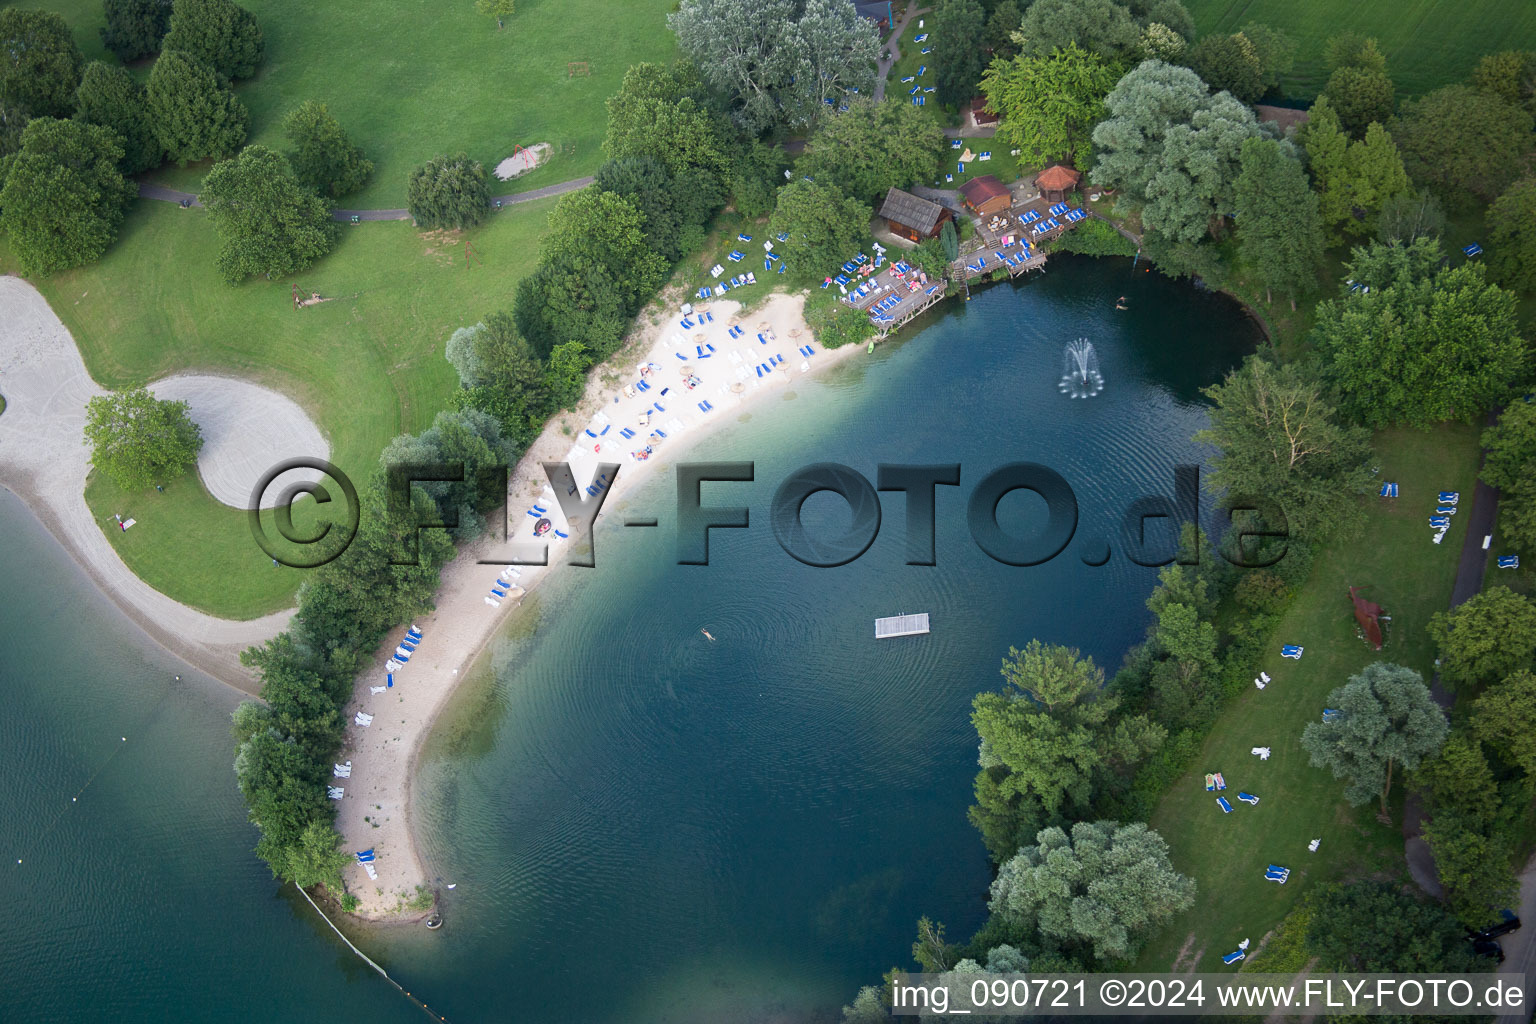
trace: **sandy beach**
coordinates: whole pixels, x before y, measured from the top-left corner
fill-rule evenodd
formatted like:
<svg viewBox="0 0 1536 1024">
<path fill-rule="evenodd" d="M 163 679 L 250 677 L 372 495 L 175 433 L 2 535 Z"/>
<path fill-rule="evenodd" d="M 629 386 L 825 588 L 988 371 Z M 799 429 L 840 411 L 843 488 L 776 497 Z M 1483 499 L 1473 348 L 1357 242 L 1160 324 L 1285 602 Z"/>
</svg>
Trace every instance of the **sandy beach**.
<svg viewBox="0 0 1536 1024">
<path fill-rule="evenodd" d="M 503 567 L 479 561 L 507 557 L 500 542 L 487 538 L 466 547 L 444 568 L 435 610 L 417 621 L 424 638 L 387 687 L 387 665 L 406 629 L 395 630 L 357 684 L 343 715 L 347 724 L 343 762 L 351 761 L 351 777 L 330 780 L 346 792 L 338 807 L 337 825 L 349 851 L 374 850 L 374 879 L 355 861 L 344 872 L 348 890 L 359 898 L 358 916 L 373 920 L 415 920 L 424 915 L 402 905 L 437 874 L 422 861 L 412 829 L 411 787 L 421 746 L 458 684 L 526 594 L 562 567 L 575 541 L 542 467 L 545 461 L 569 461 L 578 485 L 586 489 L 603 461 L 621 464 L 603 509 L 608 510 L 661 466 L 673 464 L 689 445 L 736 421 L 736 414 L 753 403 L 786 393 L 797 379 L 865 351 L 860 345 L 827 352 L 816 345 L 802 317 L 803 297 L 777 294 L 742 317 L 740 337 L 727 334 L 740 308 L 735 302 L 717 300 L 694 308 L 712 316 L 685 329 L 676 310 L 640 335 L 645 354 L 595 368 L 579 409 L 554 418 L 515 469 L 509 484 L 509 541 L 532 543 L 537 522 L 549 519 L 549 567 L 521 566 L 506 581 L 507 596 L 497 608 L 488 604 Z M 664 434 L 645 461 L 631 459 L 658 430 Z M 784 359 L 760 377 L 756 370 L 777 355 Z M 357 713 L 374 716 L 368 726 L 358 724 Z M 807 344 L 815 350 L 808 358 L 798 350 Z M 617 373 L 618 384 L 603 383 Z"/>
</svg>

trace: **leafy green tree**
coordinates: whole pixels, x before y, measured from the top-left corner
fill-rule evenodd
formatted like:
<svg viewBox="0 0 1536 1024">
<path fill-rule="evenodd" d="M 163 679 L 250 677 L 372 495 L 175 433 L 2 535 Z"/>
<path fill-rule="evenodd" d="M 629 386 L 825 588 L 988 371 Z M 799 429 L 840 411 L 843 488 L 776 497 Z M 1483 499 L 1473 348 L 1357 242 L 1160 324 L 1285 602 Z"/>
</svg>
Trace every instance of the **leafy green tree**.
<svg viewBox="0 0 1536 1024">
<path fill-rule="evenodd" d="M 699 101 L 704 88 L 692 63 L 680 62 L 670 67 L 644 62 L 629 67 L 619 91 L 607 101 L 608 123 L 603 145 L 604 154 L 615 161 L 639 156 L 657 159 L 675 174 L 687 168 L 705 169 L 723 180 L 729 175 L 733 160 L 727 146 L 728 127 Z"/>
<path fill-rule="evenodd" d="M 1160 23 L 1187 41 L 1192 41 L 1196 36 L 1194 19 L 1183 3 L 1178 0 L 1128 0 L 1127 5 L 1129 11 L 1138 24 L 1144 27 Z"/>
<path fill-rule="evenodd" d="M 997 132 L 1000 140 L 1024 151 L 1032 163 L 1068 162 L 1086 166 L 1093 128 L 1105 115 L 1105 98 L 1115 83 L 1116 67 L 1099 54 L 1071 43 L 1042 55 L 1020 55 L 1009 61 L 995 60 L 986 71 L 981 83 L 991 109 L 1003 116 Z"/>
<path fill-rule="evenodd" d="M 1529 669 L 1520 669 L 1486 690 L 1475 702 L 1472 719 L 1473 733 L 1481 740 L 1500 753 L 1528 777 L 1536 778 L 1536 677 Z"/>
<path fill-rule="evenodd" d="M 1128 61 L 1137 53 L 1143 31 L 1126 6 L 1113 0 L 1035 0 L 1027 8 L 1016 39 L 1024 55 L 1045 55 L 1058 48 L 1065 48 L 1072 44 L 1096 52 L 1111 61 Z"/>
<path fill-rule="evenodd" d="M 987 28 L 986 13 L 979 0 L 941 0 L 932 14 L 932 53 L 930 57 L 939 99 L 948 106 L 956 107 L 975 95 L 983 69 L 982 50 Z M 910 108 L 911 104 L 900 104 Z"/>
<path fill-rule="evenodd" d="M 805 319 L 817 343 L 824 348 L 833 349 L 852 344 L 859 344 L 876 335 L 876 328 L 867 314 L 840 301 L 829 301 L 806 306 Z"/>
<path fill-rule="evenodd" d="M 1487 923 L 1493 907 L 1505 905 L 1517 888 L 1510 852 L 1519 844 L 1509 825 L 1522 816 L 1528 796 L 1519 802 L 1523 808 L 1515 815 L 1506 814 L 1504 801 L 1478 739 L 1464 729 L 1454 730 L 1438 755 L 1425 761 L 1412 777 L 1428 816 L 1422 832 L 1435 859 L 1436 874 L 1444 890 L 1445 901 L 1468 926 L 1479 927 Z"/>
<path fill-rule="evenodd" d="M 1164 24 L 1154 22 L 1143 28 L 1139 48 L 1144 59 L 1152 59 L 1174 64 L 1183 63 L 1188 46 L 1186 39 Z"/>
<path fill-rule="evenodd" d="M 1484 431 L 1482 440 L 1486 453 L 1482 474 L 1484 480 L 1501 490 L 1499 524 L 1502 534 L 1521 548 L 1536 542 L 1536 404 L 1517 402 L 1509 405 L 1501 414 L 1496 426 Z"/>
<path fill-rule="evenodd" d="M 1144 225 L 1174 242 L 1194 242 L 1205 236 L 1220 217 L 1233 211 L 1243 140 L 1262 134 L 1251 110 L 1227 93 L 1212 96 L 1194 71 L 1147 60 L 1120 80 L 1105 101 L 1110 116 L 1093 129 L 1092 139 L 1100 152 L 1090 178 L 1095 184 L 1122 189 L 1141 210 Z"/>
<path fill-rule="evenodd" d="M 542 428 L 544 421 L 557 406 L 549 393 L 546 373 L 530 345 L 521 335 L 512 316 L 504 313 L 490 315 L 484 322 L 454 332 L 447 346 L 447 357 L 459 373 L 463 390 L 455 397 L 459 408 L 476 408 L 495 416 L 501 424 L 504 439 L 519 451 L 525 449 Z"/>
<path fill-rule="evenodd" d="M 934 922 L 925 916 L 918 921 L 918 940 L 913 944 L 912 953 L 914 960 L 922 966 L 924 971 L 932 973 L 942 973 L 950 970 L 956 966 L 960 947 L 946 941 L 943 924 Z"/>
<path fill-rule="evenodd" d="M 125 68 L 110 66 L 98 60 L 86 65 L 76 96 L 76 119 L 111 129 L 121 138 L 124 150 L 121 167 L 125 174 L 132 175 L 159 165 L 163 158 L 163 152 L 149 116 L 145 91 Z"/>
<path fill-rule="evenodd" d="M 157 58 L 146 85 L 147 108 L 157 139 L 169 158 L 181 166 L 211 157 L 222 158 L 239 150 L 246 138 L 249 116 L 245 107 L 208 67 L 195 58 L 168 48 Z"/>
<path fill-rule="evenodd" d="M 1529 350 L 1519 334 L 1514 296 L 1485 281 L 1483 266 L 1471 263 L 1448 269 L 1438 269 L 1439 247 L 1433 239 L 1419 239 L 1407 247 L 1378 244 L 1355 250 L 1348 268 L 1351 281 L 1370 287 L 1318 304 L 1311 339 L 1327 363 L 1327 373 L 1340 393 L 1340 408 L 1355 421 L 1371 426 L 1402 423 L 1426 426 L 1455 416 L 1471 419 L 1502 403 L 1513 391 L 1512 368 L 1523 365 Z"/>
<path fill-rule="evenodd" d="M 1357 806 L 1379 796 L 1383 818 L 1388 814 L 1387 801 L 1395 767 L 1399 765 L 1411 772 L 1424 758 L 1433 756 L 1445 741 L 1449 725 L 1418 672 L 1398 665 L 1377 661 L 1350 678 L 1347 684 L 1330 692 L 1326 704 L 1342 711 L 1342 716 L 1327 722 L 1310 722 L 1304 729 L 1301 742 L 1313 766 L 1326 768 L 1346 782 L 1345 799 Z"/>
<path fill-rule="evenodd" d="M 982 43 L 983 48 L 990 51 L 994 59 L 1010 60 L 1018 51 L 1018 45 L 1013 39 L 1014 33 L 1018 31 L 1022 23 L 1022 11 L 1017 0 L 1000 0 L 992 8 L 987 20 Z"/>
<path fill-rule="evenodd" d="M 1484 684 L 1532 667 L 1532 658 L 1536 651 L 1536 606 L 1506 587 L 1496 586 L 1479 593 L 1450 611 L 1437 612 L 1429 619 L 1428 632 L 1438 645 L 1441 679 L 1451 688 Z"/>
<path fill-rule="evenodd" d="M 292 110 L 283 120 L 284 134 L 294 149 L 287 156 L 299 181 L 322 196 L 337 198 L 361 189 L 372 174 L 373 167 L 323 103 L 311 100 Z"/>
<path fill-rule="evenodd" d="M 880 990 L 873 986 L 862 986 L 852 1004 L 842 1008 L 842 1024 L 888 1024 L 891 1016 L 881 998 Z"/>
<path fill-rule="evenodd" d="M 1253 356 L 1221 383 L 1204 390 L 1215 403 L 1208 428 L 1194 435 L 1199 442 L 1212 444 L 1218 448 L 1210 482 L 1232 497 L 1270 497 L 1283 508 L 1292 534 L 1308 538 L 1321 538 L 1349 524 L 1355 513 L 1355 497 L 1369 483 L 1370 433 L 1343 423 L 1323 386 L 1312 373 L 1295 363 L 1276 364 Z"/>
<path fill-rule="evenodd" d="M 939 240 L 947 260 L 952 263 L 959 259 L 959 250 L 958 235 L 952 220 L 946 220 L 940 231 Z"/>
<path fill-rule="evenodd" d="M 694 63 L 709 86 L 727 98 L 731 117 L 744 132 L 754 136 L 776 125 L 812 130 L 852 89 L 868 95 L 872 89 L 879 42 L 873 22 L 859 17 L 851 4 L 835 0 L 721 0 L 683 0 L 668 20 L 685 55 Z"/>
<path fill-rule="evenodd" d="M 1266 301 L 1272 301 L 1271 290 L 1278 290 L 1289 297 L 1292 311 L 1296 310 L 1296 297 L 1315 290 L 1323 256 L 1323 238 L 1318 213 L 1318 198 L 1309 187 L 1299 161 L 1274 141 L 1254 137 L 1242 142 L 1242 169 L 1236 184 L 1236 215 L 1240 226 L 1239 241 L 1243 260 L 1253 268 L 1266 290 Z"/>
<path fill-rule="evenodd" d="M 1194 904 L 1196 883 L 1173 869 L 1163 837 L 1142 823 L 1123 825 L 1113 821 L 1079 822 L 1071 826 L 1070 835 L 1060 827 L 1044 828 L 1036 838 L 1037 845 L 1027 846 L 1001 866 L 991 889 L 990 911 L 1015 927 L 1037 929 L 1042 937 L 1070 947 L 1089 948 L 1101 963 L 1132 960 L 1142 941 L 1155 929 Z"/>
<path fill-rule="evenodd" d="M 1536 52 L 1520 50 L 1507 50 L 1482 56 L 1472 75 L 1471 84 L 1477 91 L 1494 95 L 1512 105 L 1536 111 Z"/>
<path fill-rule="evenodd" d="M 1366 129 L 1363 140 L 1351 142 L 1343 131 L 1326 96 L 1319 98 L 1311 109 L 1302 137 L 1319 197 L 1321 218 L 1333 241 L 1338 242 L 1344 233 L 1364 235 L 1377 226 L 1380 211 L 1391 198 L 1411 191 L 1401 158 L 1390 136 L 1381 125 L 1373 123 Z"/>
<path fill-rule="evenodd" d="M 459 541 L 470 541 L 485 531 L 485 514 L 505 502 L 506 494 L 500 477 L 494 472 L 509 465 L 517 454 L 502 436 L 501 425 L 494 416 L 476 409 L 438 412 L 429 428 L 417 435 L 397 435 L 381 453 L 380 464 L 387 471 L 411 466 L 454 465 L 464 466 L 464 480 L 457 482 L 419 482 L 411 485 L 424 491 L 434 501 L 440 521 L 449 524 L 449 532 Z"/>
<path fill-rule="evenodd" d="M 1249 22 L 1241 27 L 1240 34 L 1248 40 L 1257 55 L 1263 84 L 1266 90 L 1279 90 L 1282 77 L 1290 72 L 1294 65 L 1295 43 L 1282 31 L 1260 23 Z"/>
<path fill-rule="evenodd" d="M 586 372 L 591 364 L 584 344 L 580 341 L 571 341 L 557 346 L 552 350 L 546 368 L 548 388 L 554 402 L 564 409 L 573 410 L 582 397 L 586 383 Z"/>
<path fill-rule="evenodd" d="M 622 196 L 630 200 L 640 212 L 645 236 L 650 247 L 670 261 L 678 260 L 683 254 L 684 212 L 680 207 L 683 198 L 676 188 L 672 175 L 664 164 L 651 157 L 630 157 L 608 161 L 598 168 L 594 184 L 596 188 Z"/>
<path fill-rule="evenodd" d="M 1377 240 L 1383 243 L 1407 245 L 1419 238 L 1430 238 L 1438 241 L 1444 231 L 1445 217 L 1442 207 L 1431 191 L 1416 191 L 1411 189 L 1385 199 L 1378 217 Z"/>
<path fill-rule="evenodd" d="M 10 168 L 0 189 L 0 230 L 9 235 L 11 246 L 24 275 L 39 276 L 98 260 L 115 239 L 127 204 L 136 193 L 135 185 L 125 180 L 118 166 L 123 154 L 118 138 L 108 129 L 81 122 L 39 118 L 31 120 L 21 135 L 21 149 L 10 161 Z"/>
<path fill-rule="evenodd" d="M 1371 122 L 1385 124 L 1394 112 L 1395 90 L 1387 71 L 1385 58 L 1381 55 L 1374 40 L 1351 33 L 1345 33 L 1330 40 L 1327 49 L 1327 63 L 1332 71 L 1323 92 L 1336 112 L 1345 131 L 1355 137 L 1360 137 Z"/>
<path fill-rule="evenodd" d="M 169 29 L 163 41 L 163 49 L 179 51 L 203 62 L 227 79 L 244 79 L 254 75 L 264 56 L 264 40 L 262 31 L 251 13 L 230 0 L 174 0 Z"/>
<path fill-rule="evenodd" d="M 1490 207 L 1486 216 L 1486 224 L 1490 241 L 1488 261 L 1494 277 L 1502 284 L 1517 291 L 1528 293 L 1536 292 L 1536 177 L 1525 177 L 1509 187 Z"/>
<path fill-rule="evenodd" d="M 100 31 L 103 45 L 126 64 L 159 51 L 164 37 L 169 29 L 172 6 L 171 0 L 103 0 L 106 24 Z"/>
<path fill-rule="evenodd" d="M 504 19 L 512 16 L 515 12 L 515 0 L 475 0 L 475 10 L 482 15 L 495 18 L 498 30 L 504 28 Z"/>
<path fill-rule="evenodd" d="M 891 187 L 905 188 L 932 180 L 938 171 L 944 139 L 943 130 L 933 118 L 912 105 L 893 98 L 878 103 L 862 98 L 852 101 L 849 110 L 823 122 L 809 141 L 796 170 L 822 184 L 835 185 L 846 195 L 865 203 L 882 200 Z"/>
<path fill-rule="evenodd" d="M 326 203 L 299 182 L 283 155 L 255 144 L 242 151 L 238 157 L 218 163 L 208 173 L 199 197 L 221 239 L 221 247 L 215 262 L 224 278 L 232 284 L 252 275 L 284 276 L 306 268 L 327 254 L 337 239 L 337 230 Z"/>
<path fill-rule="evenodd" d="M 1531 148 L 1532 114 L 1491 94 L 1478 92 L 1463 84 L 1440 88 L 1416 100 L 1405 102 L 1400 118 L 1393 127 L 1393 136 L 1401 150 L 1407 172 L 1415 182 L 1436 190 L 1445 202 L 1464 204 L 1468 194 L 1490 202 L 1521 175 L 1523 158 Z"/>
<path fill-rule="evenodd" d="M 71 112 L 84 61 L 65 20 L 55 13 L 9 7 L 0 10 L 0 104 L 23 107 L 32 117 L 52 116 L 65 117 Z"/>
<path fill-rule="evenodd" d="M 476 226 L 488 216 L 490 199 L 485 172 L 482 164 L 461 153 L 436 157 L 412 171 L 407 183 L 408 210 L 418 227 L 426 229 L 464 229 Z"/>
<path fill-rule="evenodd" d="M 27 124 L 32 118 L 22 107 L 0 103 L 0 161 L 14 154 L 20 150 L 22 134 Z M 4 184 L 6 163 L 0 162 L 0 185 Z"/>
<path fill-rule="evenodd" d="M 1247 36 L 1240 32 L 1228 35 L 1212 34 L 1201 37 L 1189 51 L 1188 64 L 1213 91 L 1227 91 L 1245 103 L 1255 103 L 1266 91 L 1265 71 L 1259 53 Z"/>
<path fill-rule="evenodd" d="M 87 402 L 84 442 L 92 448 L 91 461 L 93 469 L 103 472 L 122 490 L 138 490 L 180 475 L 195 465 L 202 443 L 200 428 L 187 416 L 187 402 L 156 399 L 143 387 L 94 397 Z"/>
<path fill-rule="evenodd" d="M 773 209 L 778 188 L 784 181 L 784 173 L 790 164 L 782 148 L 765 144 L 754 139 L 744 141 L 737 149 L 732 158 L 730 174 L 732 201 L 735 208 L 743 217 L 752 220 L 767 216 Z"/>
<path fill-rule="evenodd" d="M 1313 903 L 1306 935 L 1307 950 L 1320 958 L 1323 969 L 1359 972 L 1412 973 L 1462 972 L 1478 969 L 1484 963 L 1473 955 L 1463 927 L 1438 904 L 1416 895 L 1395 882 L 1357 879 L 1346 884 L 1332 884 L 1319 892 Z"/>
<path fill-rule="evenodd" d="M 813 280 L 825 275 L 856 252 L 868 237 L 871 208 L 844 193 L 834 185 L 797 180 L 781 188 L 768 228 L 769 235 L 788 234 L 788 240 L 777 245 L 792 274 L 801 280 Z"/>
<path fill-rule="evenodd" d="M 315 822 L 329 823 L 332 812 L 326 805 L 324 768 L 290 738 L 283 737 L 275 729 L 254 733 L 238 748 L 235 763 L 236 779 L 247 804 L 250 819 L 262 832 L 255 851 L 269 864 L 275 877 L 287 879 L 293 863 L 292 851 L 300 845 L 306 829 Z"/>
<path fill-rule="evenodd" d="M 323 821 L 312 821 L 300 834 L 296 843 L 289 847 L 286 868 L 282 876 L 304 889 L 319 885 L 337 893 L 342 889 L 342 870 L 352 859 L 341 847 L 342 838 L 333 826 Z"/>
</svg>

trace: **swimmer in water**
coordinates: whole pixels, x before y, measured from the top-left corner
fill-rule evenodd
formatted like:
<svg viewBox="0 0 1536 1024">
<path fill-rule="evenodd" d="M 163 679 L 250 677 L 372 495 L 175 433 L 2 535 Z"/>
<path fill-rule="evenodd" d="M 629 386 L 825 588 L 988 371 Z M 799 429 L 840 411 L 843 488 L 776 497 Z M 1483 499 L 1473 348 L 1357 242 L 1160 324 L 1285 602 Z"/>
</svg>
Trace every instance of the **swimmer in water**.
<svg viewBox="0 0 1536 1024">
<path fill-rule="evenodd" d="M 1126 310 L 1127 308 L 1125 296 L 1121 296 L 1118 300 L 1115 308 L 1118 310 Z"/>
<path fill-rule="evenodd" d="M 701 633 L 713 643 L 715 639 L 710 632 L 706 629 L 701 629 Z"/>
</svg>

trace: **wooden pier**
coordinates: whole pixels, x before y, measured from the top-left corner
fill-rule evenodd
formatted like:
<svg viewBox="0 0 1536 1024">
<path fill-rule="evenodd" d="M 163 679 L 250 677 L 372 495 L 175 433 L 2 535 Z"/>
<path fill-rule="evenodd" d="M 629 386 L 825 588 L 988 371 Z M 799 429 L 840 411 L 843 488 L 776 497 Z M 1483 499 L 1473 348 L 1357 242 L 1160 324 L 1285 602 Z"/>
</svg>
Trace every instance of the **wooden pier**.
<svg viewBox="0 0 1536 1024">
<path fill-rule="evenodd" d="M 917 614 L 907 614 L 875 619 L 875 635 L 876 639 L 925 634 L 930 632 L 928 612 Z"/>
</svg>

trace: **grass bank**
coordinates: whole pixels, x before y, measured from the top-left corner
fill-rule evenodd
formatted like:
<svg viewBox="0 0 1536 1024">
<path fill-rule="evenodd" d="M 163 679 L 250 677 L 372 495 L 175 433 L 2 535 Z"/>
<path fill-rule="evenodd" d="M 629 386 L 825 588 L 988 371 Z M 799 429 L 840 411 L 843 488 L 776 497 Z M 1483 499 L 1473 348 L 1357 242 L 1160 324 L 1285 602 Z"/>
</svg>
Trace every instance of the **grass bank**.
<svg viewBox="0 0 1536 1024">
<path fill-rule="evenodd" d="M 1187 956 L 1204 951 L 1197 963 L 1200 970 L 1221 970 L 1218 956 L 1232 951 L 1244 937 L 1257 940 L 1280 922 L 1304 892 L 1318 884 L 1352 876 L 1398 873 L 1404 866 L 1401 827 L 1401 774 L 1394 785 L 1394 821 L 1379 823 L 1375 803 L 1352 809 L 1343 801 L 1343 785 L 1324 770 L 1311 767 L 1299 741 L 1304 725 L 1319 718 L 1328 693 L 1370 662 L 1388 659 L 1431 676 L 1435 648 L 1424 630 L 1430 615 L 1448 606 L 1464 532 L 1454 527 L 1442 545 L 1433 545 L 1427 519 L 1440 488 L 1458 489 L 1470 494 L 1478 466 L 1477 431 L 1464 425 L 1442 425 L 1431 431 L 1395 430 L 1381 433 L 1376 440 L 1382 479 L 1399 482 L 1401 497 L 1391 501 L 1371 499 L 1364 533 L 1320 550 L 1312 574 L 1284 614 L 1273 647 L 1260 666 L 1274 678 L 1265 690 L 1248 689 L 1218 719 L 1194 769 L 1163 797 L 1150 823 L 1168 840 L 1176 868 L 1198 880 L 1201 895 L 1196 909 L 1178 917 L 1150 943 L 1140 960 L 1141 970 L 1168 970 L 1184 949 L 1183 968 L 1194 967 Z M 1359 585 L 1392 616 L 1386 647 L 1376 653 L 1357 637 L 1347 588 Z M 1205 772 L 1223 772 L 1233 813 L 1224 814 L 1202 784 Z M 1285 886 L 1264 880 L 1264 868 L 1272 863 L 1292 868 Z M 1281 660 L 1277 647 L 1284 642 L 1305 646 L 1301 661 Z M 1235 800 L 1239 790 L 1261 797 L 1257 807 Z M 1250 749 L 1271 746 L 1271 759 L 1261 762 Z M 1307 843 L 1321 837 L 1320 850 L 1309 854 Z"/>
</svg>

